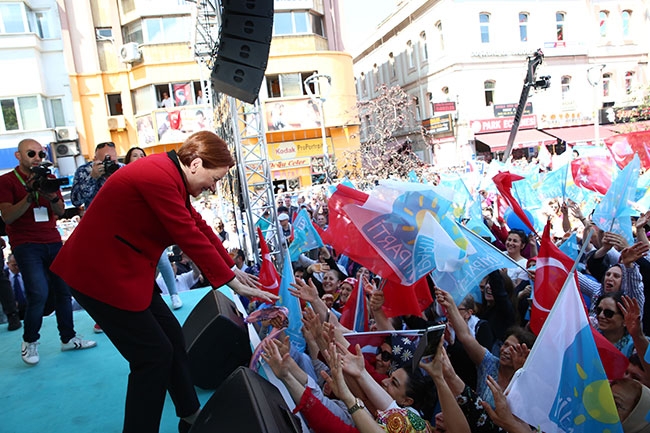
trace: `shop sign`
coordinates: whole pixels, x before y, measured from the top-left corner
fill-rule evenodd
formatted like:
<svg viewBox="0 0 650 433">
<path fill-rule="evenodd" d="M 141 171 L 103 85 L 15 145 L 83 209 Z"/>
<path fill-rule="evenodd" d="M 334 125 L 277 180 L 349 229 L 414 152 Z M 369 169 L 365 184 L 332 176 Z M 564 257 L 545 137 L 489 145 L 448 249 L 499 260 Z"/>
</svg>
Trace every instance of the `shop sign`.
<svg viewBox="0 0 650 433">
<path fill-rule="evenodd" d="M 496 118 L 480 120 L 474 120 L 470 122 L 471 129 L 474 134 L 483 133 L 501 132 L 510 131 L 514 122 L 514 117 L 509 117 Z M 536 115 L 523 115 L 520 121 L 519 129 L 531 129 L 537 127 L 537 122 Z"/>
<path fill-rule="evenodd" d="M 514 117 L 516 113 L 517 108 L 519 104 L 517 103 L 510 103 L 508 104 L 495 104 L 493 107 L 495 117 Z M 522 114 L 524 115 L 528 115 L 532 114 L 533 110 L 531 102 L 527 102 L 525 106 L 524 110 Z"/>
</svg>

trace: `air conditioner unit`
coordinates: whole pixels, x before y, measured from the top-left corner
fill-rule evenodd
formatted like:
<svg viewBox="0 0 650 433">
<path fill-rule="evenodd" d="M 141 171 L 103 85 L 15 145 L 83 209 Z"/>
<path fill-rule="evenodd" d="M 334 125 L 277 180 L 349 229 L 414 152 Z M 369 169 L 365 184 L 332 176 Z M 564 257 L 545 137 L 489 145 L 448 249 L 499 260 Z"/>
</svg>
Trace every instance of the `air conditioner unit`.
<svg viewBox="0 0 650 433">
<path fill-rule="evenodd" d="M 124 45 L 120 48 L 119 54 L 120 60 L 124 63 L 132 63 L 141 60 L 141 53 L 139 49 L 138 44 L 134 42 L 131 42 Z"/>
<path fill-rule="evenodd" d="M 126 124 L 125 119 L 123 115 L 119 115 L 117 116 L 112 116 L 108 117 L 108 129 L 112 131 L 121 130 L 127 129 L 126 128 Z"/>
<path fill-rule="evenodd" d="M 79 155 L 80 153 L 78 144 L 76 140 L 72 141 L 60 142 L 53 144 L 54 150 L 55 155 L 57 159 L 63 157 L 73 157 Z"/>
<path fill-rule="evenodd" d="M 58 127 L 60 128 L 55 128 L 56 141 L 60 141 L 74 140 L 77 138 L 76 129 L 73 127 Z"/>
</svg>

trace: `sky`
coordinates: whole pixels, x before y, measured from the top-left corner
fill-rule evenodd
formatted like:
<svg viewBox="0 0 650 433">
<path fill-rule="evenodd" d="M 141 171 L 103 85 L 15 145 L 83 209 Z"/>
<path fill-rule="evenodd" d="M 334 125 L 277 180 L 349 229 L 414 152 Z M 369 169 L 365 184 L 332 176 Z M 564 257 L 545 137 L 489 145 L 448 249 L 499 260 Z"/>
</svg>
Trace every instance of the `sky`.
<svg viewBox="0 0 650 433">
<path fill-rule="evenodd" d="M 398 0 L 339 0 L 339 6 L 341 17 L 341 29 L 344 42 L 347 51 L 353 51 L 357 44 L 364 41 L 366 37 L 376 29 L 377 24 L 387 17 L 396 7 Z"/>
</svg>

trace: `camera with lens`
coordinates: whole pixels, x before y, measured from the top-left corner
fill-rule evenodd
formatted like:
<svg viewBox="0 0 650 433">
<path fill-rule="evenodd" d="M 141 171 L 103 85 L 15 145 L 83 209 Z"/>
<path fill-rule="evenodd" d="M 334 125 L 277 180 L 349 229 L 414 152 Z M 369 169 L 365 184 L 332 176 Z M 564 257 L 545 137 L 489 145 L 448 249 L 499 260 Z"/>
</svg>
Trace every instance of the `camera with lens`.
<svg viewBox="0 0 650 433">
<path fill-rule="evenodd" d="M 103 161 L 102 161 L 104 168 L 104 175 L 107 177 L 111 175 L 117 171 L 120 167 L 119 166 L 116 162 L 112 160 L 110 155 L 106 155 Z"/>
<path fill-rule="evenodd" d="M 178 255 L 172 254 L 168 256 L 171 263 L 177 262 L 181 262 L 182 258 L 182 255 Z"/>
<path fill-rule="evenodd" d="M 28 189 L 28 192 L 35 192 L 52 193 L 58 191 L 61 186 L 69 184 L 69 178 L 64 178 L 52 179 L 48 177 L 52 172 L 49 168 L 52 164 L 48 162 L 44 162 L 37 166 L 31 167 L 32 176 L 31 177 L 32 180 L 31 185 Z"/>
</svg>

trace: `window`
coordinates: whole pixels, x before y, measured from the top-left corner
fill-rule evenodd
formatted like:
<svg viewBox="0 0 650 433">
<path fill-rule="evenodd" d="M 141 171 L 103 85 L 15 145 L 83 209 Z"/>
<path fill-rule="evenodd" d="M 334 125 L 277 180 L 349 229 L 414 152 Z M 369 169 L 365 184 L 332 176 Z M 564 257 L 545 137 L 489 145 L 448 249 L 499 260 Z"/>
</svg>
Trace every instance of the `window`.
<svg viewBox="0 0 650 433">
<path fill-rule="evenodd" d="M 8 131 L 17 130 L 30 130 L 43 129 L 45 126 L 44 114 L 41 109 L 39 101 L 37 96 L 21 97 L 0 99 L 0 106 L 2 113 L 0 120 L 0 130 Z"/>
<path fill-rule="evenodd" d="M 565 14 L 562 12 L 556 12 L 556 35 L 557 41 L 563 41 L 564 39 L 564 30 Z"/>
<path fill-rule="evenodd" d="M 570 101 L 570 91 L 571 77 L 569 76 L 562 76 L 561 81 L 562 101 L 566 102 Z"/>
<path fill-rule="evenodd" d="M 0 3 L 0 33 L 23 33 L 27 32 L 26 19 L 26 13 L 23 4 L 19 3 Z"/>
<path fill-rule="evenodd" d="M 429 105 L 430 111 L 431 116 L 435 115 L 434 114 L 433 95 L 432 92 L 427 92 L 427 94 L 426 94 Z"/>
<path fill-rule="evenodd" d="M 521 12 L 523 13 L 519 13 L 519 25 L 520 41 L 523 42 L 527 42 L 528 38 L 528 21 L 529 15 L 526 13 Z"/>
<path fill-rule="evenodd" d="M 415 120 L 417 121 L 421 121 L 421 110 L 418 97 L 413 97 L 415 109 Z"/>
<path fill-rule="evenodd" d="M 415 67 L 414 51 L 413 46 L 411 41 L 409 40 L 407 43 L 407 51 L 408 65 L 409 69 L 411 69 Z"/>
<path fill-rule="evenodd" d="M 488 80 L 484 82 L 485 102 L 486 106 L 492 106 L 494 103 L 495 83 L 496 82 L 492 80 Z"/>
<path fill-rule="evenodd" d="M 424 31 L 420 33 L 420 42 L 422 50 L 422 57 L 423 61 L 427 61 L 428 59 L 428 51 L 426 38 L 426 34 Z"/>
<path fill-rule="evenodd" d="M 146 86 L 131 91 L 131 95 L 134 107 L 135 115 L 149 113 L 157 108 L 158 108 L 158 102 L 154 86 Z M 169 87 L 167 84 L 164 91 L 170 93 Z"/>
<path fill-rule="evenodd" d="M 109 110 L 109 115 L 111 116 L 122 115 L 123 113 L 122 107 L 121 94 L 117 93 L 118 94 L 107 94 L 107 102 Z"/>
<path fill-rule="evenodd" d="M 376 87 L 379 83 L 379 69 L 377 63 L 374 63 L 373 66 L 373 83 Z"/>
<path fill-rule="evenodd" d="M 47 12 L 35 12 L 33 15 L 33 31 L 42 39 L 53 39 L 56 35 L 50 30 L 50 26 Z"/>
<path fill-rule="evenodd" d="M 320 36 L 325 37 L 323 22 L 323 20 L 322 16 L 312 15 L 311 14 L 312 26 L 312 33 L 313 33 Z"/>
<path fill-rule="evenodd" d="M 481 42 L 484 43 L 489 43 L 490 41 L 489 28 L 490 19 L 490 15 L 486 13 L 481 13 L 480 15 L 479 13 L 480 26 Z"/>
<path fill-rule="evenodd" d="M 190 25 L 189 18 L 184 16 L 150 18 L 144 19 L 145 27 L 144 43 L 157 44 L 190 41 L 189 29 Z"/>
<path fill-rule="evenodd" d="M 96 28 L 96 40 L 101 41 L 109 41 L 113 40 L 112 28 Z"/>
<path fill-rule="evenodd" d="M 361 91 L 359 92 L 362 96 L 366 96 L 367 94 L 367 89 L 366 76 L 364 72 L 362 72 L 360 78 L 359 82 L 360 88 Z"/>
<path fill-rule="evenodd" d="M 274 75 L 267 75 L 266 77 L 267 89 L 269 98 L 284 97 L 299 96 L 306 95 L 304 88 L 304 81 L 314 72 L 303 72 L 301 73 L 293 73 Z"/>
<path fill-rule="evenodd" d="M 633 89 L 634 85 L 634 72 L 628 70 L 625 74 L 625 93 L 628 95 L 632 94 Z"/>
<path fill-rule="evenodd" d="M 600 37 L 603 38 L 607 37 L 607 27 L 608 23 L 609 13 L 608 11 L 600 11 L 599 15 L 599 19 Z"/>
<path fill-rule="evenodd" d="M 611 74 L 609 73 L 605 73 L 607 74 L 603 74 L 602 78 L 603 92 L 603 97 L 610 97 L 610 88 Z"/>
<path fill-rule="evenodd" d="M 134 42 L 139 44 L 143 44 L 144 40 L 141 21 L 137 21 L 126 25 L 123 29 L 123 37 L 125 43 Z"/>
<path fill-rule="evenodd" d="M 389 65 L 390 75 L 391 79 L 396 79 L 397 77 L 397 72 L 395 62 L 394 54 L 392 53 L 393 52 L 389 53 Z"/>
<path fill-rule="evenodd" d="M 621 15 L 622 23 L 622 36 L 626 38 L 630 36 L 630 30 L 631 14 L 632 12 L 628 10 L 624 10 Z"/>
<path fill-rule="evenodd" d="M 443 31 L 443 27 L 441 21 L 438 21 L 435 26 L 438 34 L 438 38 L 439 48 L 440 51 L 444 51 L 444 44 Z"/>
<path fill-rule="evenodd" d="M 65 126 L 65 119 L 63 107 L 63 103 L 61 98 L 54 98 L 50 100 L 53 124 L 54 127 L 58 127 Z"/>
<path fill-rule="evenodd" d="M 273 31 L 273 35 L 283 35 L 300 34 L 315 33 L 324 36 L 322 17 L 313 15 L 306 11 L 293 11 L 289 12 L 277 12 L 274 14 Z"/>
</svg>

